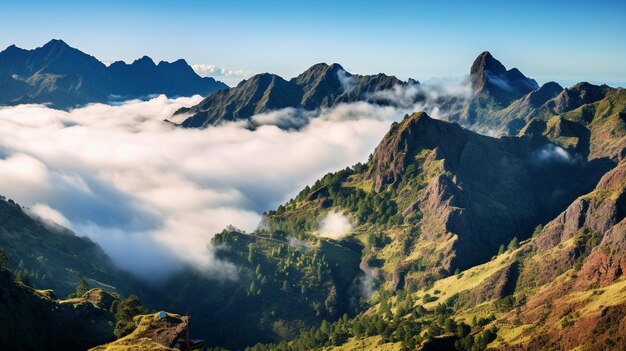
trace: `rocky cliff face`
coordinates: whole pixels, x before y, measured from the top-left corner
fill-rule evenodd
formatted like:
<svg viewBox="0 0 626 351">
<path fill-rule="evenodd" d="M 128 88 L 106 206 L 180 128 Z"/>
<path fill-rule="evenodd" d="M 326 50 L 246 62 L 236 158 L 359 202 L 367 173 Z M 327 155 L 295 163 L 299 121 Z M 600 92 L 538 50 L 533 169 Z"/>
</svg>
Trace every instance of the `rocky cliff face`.
<svg viewBox="0 0 626 351">
<path fill-rule="evenodd" d="M 580 227 L 588 227 L 602 234 L 602 240 L 586 261 L 578 275 L 577 286 L 582 287 L 602 287 L 610 285 L 623 276 L 626 268 L 626 163 L 623 163 L 602 178 L 595 191 L 582 200 L 589 202 L 583 218 L 579 215 L 573 214 Z M 569 223 L 570 229 L 575 223 Z"/>
<path fill-rule="evenodd" d="M 421 149 L 437 149 L 440 156 L 450 162 L 458 163 L 463 148 L 468 139 L 468 133 L 458 125 L 434 120 L 425 113 L 419 112 L 405 118 L 399 123 L 394 123 L 391 129 L 375 149 L 373 156 L 373 163 L 369 175 L 374 181 L 374 186 L 376 190 L 380 191 L 391 185 L 392 186 L 400 181 L 408 165 L 415 161 L 415 157 Z"/>
<path fill-rule="evenodd" d="M 557 218 L 546 225 L 542 233 L 535 241 L 539 249 L 548 249 L 566 241 L 583 228 L 589 228 L 599 233 L 605 233 L 623 219 L 626 214 L 626 164 L 623 163 L 602 177 L 595 189 L 590 193 L 577 199 L 562 213 Z"/>
<path fill-rule="evenodd" d="M 623 293 L 623 272 L 626 267 L 624 257 L 626 226 L 626 164 L 620 164 L 601 179 L 593 191 L 575 200 L 564 212 L 546 225 L 540 233 L 528 243 L 523 255 L 518 258 L 523 267 L 517 285 L 516 297 L 523 298 L 516 311 L 508 314 L 497 324 L 504 328 L 509 328 L 515 323 L 522 325 L 528 324 L 533 326 L 527 339 L 515 338 L 506 341 L 501 349 L 510 350 L 534 350 L 548 347 L 566 349 L 581 348 L 587 350 L 603 350 L 609 345 L 618 349 L 623 348 L 626 329 L 622 328 L 624 321 L 623 316 L 626 309 L 626 297 Z"/>
<path fill-rule="evenodd" d="M 454 260 L 448 260 L 451 269 L 455 265 L 466 268 L 490 257 L 500 244 L 508 242 L 514 236 L 524 237 L 529 235 L 535 225 L 554 217 L 578 195 L 590 191 L 608 165 L 587 164 L 584 158 L 576 162 L 551 157 L 555 146 L 546 138 L 489 138 L 463 129 L 457 125 L 432 119 L 423 113 L 417 113 L 394 125 L 375 150 L 367 176 L 372 182 L 375 190 L 381 192 L 397 192 L 401 203 L 403 197 L 417 198 L 402 212 L 408 215 L 416 208 L 422 213 L 422 219 L 418 224 L 422 229 L 422 237 L 440 241 L 435 234 L 446 233 L 456 236 L 453 252 Z M 420 179 L 424 179 L 423 190 L 406 188 L 408 173 L 415 168 L 421 169 Z M 439 161 L 440 168 L 429 171 L 429 165 Z M 567 186 L 561 181 L 566 174 L 570 174 Z M 421 158 L 425 151 L 430 155 L 426 158 Z"/>
<path fill-rule="evenodd" d="M 504 65 L 494 58 L 489 52 L 485 51 L 476 58 L 470 69 L 470 78 L 472 86 L 476 95 L 484 92 L 489 94 L 496 98 L 500 103 L 507 104 L 513 100 L 529 93 L 538 88 L 537 82 L 525 76 L 516 68 L 507 70 Z"/>
<path fill-rule="evenodd" d="M 502 118 L 495 117 L 496 112 L 504 109 L 516 100 L 522 98 L 538 88 L 536 81 L 525 76 L 516 68 L 507 70 L 504 65 L 494 58 L 489 52 L 485 51 L 476 58 L 470 69 L 469 83 L 472 89 L 472 94 L 458 110 L 451 112 L 447 118 L 460 123 L 467 127 L 479 130 L 486 129 L 501 130 L 507 124 L 502 122 Z"/>
</svg>

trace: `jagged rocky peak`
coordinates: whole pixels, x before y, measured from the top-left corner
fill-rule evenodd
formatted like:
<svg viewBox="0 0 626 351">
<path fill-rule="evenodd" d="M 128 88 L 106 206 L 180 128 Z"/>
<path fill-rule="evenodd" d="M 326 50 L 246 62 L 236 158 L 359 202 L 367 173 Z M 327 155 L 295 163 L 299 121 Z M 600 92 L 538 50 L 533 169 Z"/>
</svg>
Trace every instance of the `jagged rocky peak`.
<svg viewBox="0 0 626 351">
<path fill-rule="evenodd" d="M 249 119 L 256 113 L 265 112 L 271 109 L 290 107 L 312 111 L 322 108 L 329 108 L 344 103 L 363 101 L 387 105 L 394 102 L 374 95 L 378 92 L 392 89 L 397 86 L 411 84 L 420 84 L 416 81 L 404 82 L 394 76 L 390 76 L 380 73 L 372 75 L 364 75 L 348 73 L 340 64 L 319 63 L 309 67 L 306 71 L 287 81 L 278 76 L 267 73 L 255 76 L 238 84 L 236 87 L 209 95 L 197 105 L 189 108 L 179 110 L 174 114 L 179 115 L 185 114 L 188 118 L 181 124 L 186 127 L 208 127 L 227 121 Z M 255 99 L 250 97 L 258 97 L 255 93 L 259 91 L 259 84 L 271 87 L 268 94 L 264 95 L 262 99 Z"/>
<path fill-rule="evenodd" d="M 470 74 L 475 75 L 481 75 L 486 69 L 494 73 L 494 74 L 503 73 L 507 71 L 504 65 L 492 56 L 489 51 L 484 51 L 476 58 L 472 65 L 470 70 Z"/>
<path fill-rule="evenodd" d="M 419 112 L 406 116 L 401 122 L 393 124 L 390 130 L 375 149 L 373 156 L 372 167 L 369 172 L 369 177 L 374 180 L 375 189 L 380 190 L 399 181 L 406 167 L 410 161 L 423 148 L 433 149 L 437 148 L 440 155 L 454 159 L 458 159 L 463 146 L 467 140 L 466 132 L 458 125 L 433 119 L 423 112 Z"/>
<path fill-rule="evenodd" d="M 478 93 L 486 89 L 498 89 L 521 96 L 529 93 L 539 87 L 536 81 L 523 75 L 516 67 L 509 70 L 499 61 L 492 56 L 490 52 L 484 50 L 475 60 L 471 67 L 470 72 L 471 83 L 475 93 Z"/>
</svg>

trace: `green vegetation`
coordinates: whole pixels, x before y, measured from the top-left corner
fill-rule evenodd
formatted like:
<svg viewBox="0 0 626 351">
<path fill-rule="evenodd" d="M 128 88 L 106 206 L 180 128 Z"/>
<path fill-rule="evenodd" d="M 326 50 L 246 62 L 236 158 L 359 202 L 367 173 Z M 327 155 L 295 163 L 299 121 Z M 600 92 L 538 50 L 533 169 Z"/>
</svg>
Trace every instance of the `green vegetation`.
<svg viewBox="0 0 626 351">
<path fill-rule="evenodd" d="M 473 332 L 482 330 L 486 322 L 476 323 L 473 327 L 462 322 L 458 322 L 453 319 L 453 312 L 454 300 L 439 304 L 430 311 L 420 306 L 413 308 L 414 302 L 410 294 L 406 294 L 401 291 L 394 298 L 396 307 L 394 313 L 386 301 L 394 295 L 381 290 L 379 309 L 377 314 L 361 314 L 351 320 L 345 315 L 334 323 L 322 322 L 321 327 L 303 331 L 298 338 L 273 345 L 258 345 L 245 349 L 249 351 L 282 350 L 297 351 L 328 348 L 340 350 L 340 345 L 361 340 L 367 340 L 377 336 L 381 336 L 374 345 L 374 349 L 391 349 L 397 344 L 399 350 L 415 350 L 418 346 L 428 344 L 436 345 L 446 340 L 450 340 L 454 350 L 485 350 L 487 345 L 495 338 L 496 329 L 486 329 L 478 334 Z"/>
<path fill-rule="evenodd" d="M 20 279 L 38 288 L 52 288 L 59 296 L 67 296 L 76 292 L 76 284 L 82 280 L 92 287 L 117 288 L 122 292 L 126 292 L 133 281 L 129 275 L 121 272 L 114 267 L 110 260 L 98 246 L 88 239 L 79 237 L 65 228 L 52 226 L 36 220 L 24 212 L 20 206 L 11 200 L 0 196 L 0 247 L 4 248 L 6 254 L 12 259 L 9 265 Z"/>
<path fill-rule="evenodd" d="M 4 249 L 0 248 L 0 272 L 10 271 L 9 264 L 9 259 Z"/>
<path fill-rule="evenodd" d="M 89 287 L 86 281 L 82 279 L 77 283 L 76 288 L 75 296 L 78 297 L 82 297 L 89 289 Z"/>
<path fill-rule="evenodd" d="M 114 339 L 113 331 L 114 317 L 106 305 L 98 306 L 91 301 L 96 299 L 97 291 L 89 298 L 80 298 L 68 300 L 58 300 L 51 290 L 36 290 L 23 283 L 6 268 L 0 271 L 0 345 L 6 350 L 83 350 Z M 4 258 L 6 264 L 6 255 L 0 254 Z"/>
<path fill-rule="evenodd" d="M 114 334 L 118 339 L 131 333 L 137 327 L 133 320 L 133 317 L 146 313 L 146 309 L 142 306 L 139 298 L 135 295 L 131 295 L 125 299 L 113 304 L 110 311 L 113 312 L 117 321 L 115 325 Z"/>
<path fill-rule="evenodd" d="M 528 335 L 551 337 L 555 329 L 580 332 L 589 321 L 599 321 L 592 334 L 610 347 L 619 348 L 621 340 L 613 327 L 626 300 L 621 268 L 608 271 L 619 260 L 622 246 L 605 246 L 604 233 L 594 229 L 623 219 L 623 190 L 619 179 L 612 181 L 618 189 L 598 189 L 582 197 L 615 162 L 609 159 L 623 154 L 624 128 L 623 92 L 616 91 L 597 101 L 556 116 L 550 114 L 523 131 L 524 137 L 495 139 L 468 132 L 455 125 L 433 120 L 424 114 L 414 114 L 395 124 L 368 162 L 325 175 L 293 199 L 266 214 L 259 229 L 249 234 L 231 226 L 211 239 L 224 274 L 219 281 L 189 267 L 155 290 L 137 284 L 137 294 L 123 299 L 97 288 L 111 285 L 125 292 L 131 284 L 93 243 L 31 218 L 12 200 L 0 199 L 0 248 L 1 310 L 6 316 L 24 316 L 24 321 L 40 318 L 33 332 L 49 337 L 41 325 L 52 324 L 50 332 L 61 333 L 63 342 L 70 343 L 60 329 L 69 325 L 92 339 L 76 341 L 69 349 L 94 346 L 91 341 L 106 342 L 119 339 L 102 349 L 121 349 L 135 345 L 146 348 L 157 347 L 149 336 L 155 319 L 142 304 L 192 314 L 191 334 L 204 338 L 210 347 L 256 350 L 345 350 L 353 348 L 384 350 L 481 350 L 529 345 L 538 349 L 550 343 Z M 331 239 L 318 236 L 320 221 L 332 212 L 345 214 L 354 226 L 343 238 Z M 557 162 L 546 165 L 537 160 L 549 140 L 580 156 L 572 162 Z M 10 318 L 4 317 L 0 335 L 5 341 L 29 336 L 10 328 Z M 474 101 L 478 112 L 504 106 L 486 94 Z M 557 221 L 545 225 L 577 198 L 585 203 Z M 77 315 L 92 324 L 77 325 L 70 320 Z M 586 266 L 593 260 L 603 268 L 594 270 Z M 36 337 L 31 346 L 42 349 L 42 341 Z M 587 163 L 586 156 L 607 158 Z M 570 218 L 585 218 L 585 227 Z M 56 293 L 69 299 L 57 300 Z"/>
<path fill-rule="evenodd" d="M 359 224 L 373 224 L 386 225 L 401 224 L 402 216 L 398 214 L 396 204 L 391 198 L 392 194 L 366 191 L 358 179 L 362 178 L 362 174 L 368 169 L 366 165 L 359 163 L 354 166 L 334 173 L 328 173 L 321 179 L 315 182 L 312 187 L 307 187 L 296 196 L 297 197 L 275 211 L 269 211 L 269 216 L 283 215 L 298 208 L 303 202 L 318 199 L 325 199 L 321 207 L 326 208 L 334 206 L 338 207 L 354 215 Z M 303 225 L 288 228 L 291 235 L 297 235 L 305 231 L 315 230 L 315 222 L 309 222 Z"/>
</svg>

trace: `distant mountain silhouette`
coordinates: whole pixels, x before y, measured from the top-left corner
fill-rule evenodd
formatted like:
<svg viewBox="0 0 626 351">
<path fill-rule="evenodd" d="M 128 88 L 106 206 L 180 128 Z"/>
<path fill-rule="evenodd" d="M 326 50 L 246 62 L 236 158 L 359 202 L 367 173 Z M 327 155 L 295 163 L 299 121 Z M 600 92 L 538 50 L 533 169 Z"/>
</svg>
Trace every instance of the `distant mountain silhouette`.
<svg viewBox="0 0 626 351">
<path fill-rule="evenodd" d="M 248 119 L 255 114 L 288 107 L 301 108 L 307 110 L 334 106 L 340 103 L 347 103 L 359 101 L 365 101 L 376 102 L 373 93 L 385 90 L 389 90 L 398 85 L 420 84 L 416 81 L 404 82 L 393 76 L 389 76 L 381 73 L 376 75 L 357 75 L 349 73 L 339 64 L 332 64 L 321 63 L 314 65 L 298 76 L 288 81 L 277 75 L 266 73 L 256 75 L 232 88 L 212 93 L 196 106 L 181 109 L 175 114 L 188 116 L 181 125 L 185 127 L 206 127 L 218 124 L 224 121 L 243 120 Z"/>
<path fill-rule="evenodd" d="M 145 97 L 156 94 L 165 94 L 170 97 L 177 96 L 205 95 L 217 90 L 228 88 L 225 84 L 214 79 L 199 77 L 183 59 L 170 63 L 162 61 L 157 65 L 149 57 L 145 56 L 129 65 L 121 61 L 116 62 L 108 67 L 94 57 L 73 48 L 61 40 L 52 40 L 43 46 L 32 50 L 25 50 L 12 45 L 0 53 L 0 104 L 11 105 L 26 103 L 49 103 L 52 107 L 65 109 L 94 102 L 104 102 Z"/>
</svg>

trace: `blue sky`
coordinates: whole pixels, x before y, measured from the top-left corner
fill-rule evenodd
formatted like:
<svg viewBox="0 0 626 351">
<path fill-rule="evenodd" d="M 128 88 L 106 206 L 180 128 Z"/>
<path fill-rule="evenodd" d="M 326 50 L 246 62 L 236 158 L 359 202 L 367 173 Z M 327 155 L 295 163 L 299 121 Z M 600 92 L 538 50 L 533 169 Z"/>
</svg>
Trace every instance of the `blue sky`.
<svg viewBox="0 0 626 351">
<path fill-rule="evenodd" d="M 577 81 L 604 82 L 614 85 L 626 85 L 626 1 L 521 1 L 516 3 L 500 1 L 344 1 L 157 1 L 82 0 L 26 1 L 4 0 L 0 14 L 0 47 L 15 44 L 25 48 L 34 48 L 56 37 L 102 60 L 131 60 L 147 54 L 157 61 L 184 58 L 191 64 L 210 64 L 232 70 L 245 70 L 255 73 L 268 71 L 291 77 L 317 62 L 338 62 L 351 72 L 362 74 L 384 72 L 405 79 L 411 77 L 423 81 L 433 77 L 460 76 L 467 74 L 472 61 L 481 51 L 488 50 L 508 67 L 514 66 L 540 82 L 554 80 L 567 85 Z"/>
</svg>

